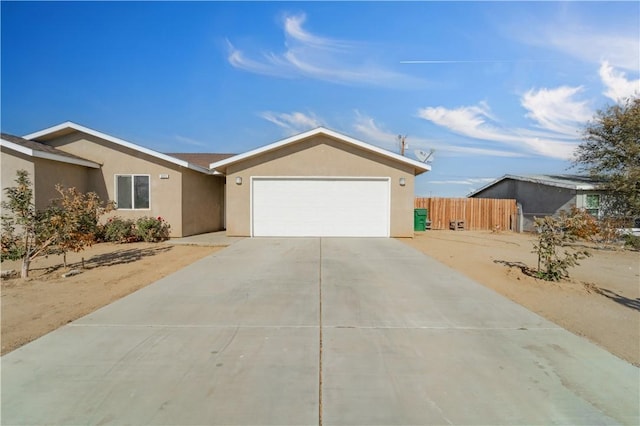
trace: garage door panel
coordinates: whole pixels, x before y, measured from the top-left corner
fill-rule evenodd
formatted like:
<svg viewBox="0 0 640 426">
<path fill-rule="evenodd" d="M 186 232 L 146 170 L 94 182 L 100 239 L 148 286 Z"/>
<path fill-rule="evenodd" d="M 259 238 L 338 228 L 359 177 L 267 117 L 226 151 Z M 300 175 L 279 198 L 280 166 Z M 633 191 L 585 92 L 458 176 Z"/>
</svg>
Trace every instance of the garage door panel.
<svg viewBox="0 0 640 426">
<path fill-rule="evenodd" d="M 326 178 L 320 179 L 298 178 L 276 179 L 254 178 L 252 182 L 252 216 L 254 236 L 370 236 L 385 237 L 389 235 L 389 179 L 354 179 Z"/>
</svg>

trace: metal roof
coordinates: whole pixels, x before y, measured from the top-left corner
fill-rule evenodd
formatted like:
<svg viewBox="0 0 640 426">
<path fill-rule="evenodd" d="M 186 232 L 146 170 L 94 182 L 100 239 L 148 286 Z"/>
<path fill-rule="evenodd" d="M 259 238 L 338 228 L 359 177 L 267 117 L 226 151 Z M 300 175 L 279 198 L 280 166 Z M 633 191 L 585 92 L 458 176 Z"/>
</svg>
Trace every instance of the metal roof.
<svg viewBox="0 0 640 426">
<path fill-rule="evenodd" d="M 495 185 L 504 180 L 508 179 L 534 183 L 544 185 L 564 188 L 576 190 L 597 190 L 603 182 L 594 179 L 587 175 L 556 174 L 554 175 L 539 174 L 523 175 L 517 175 L 507 174 L 499 178 L 470 193 L 467 197 L 471 197 Z"/>
</svg>

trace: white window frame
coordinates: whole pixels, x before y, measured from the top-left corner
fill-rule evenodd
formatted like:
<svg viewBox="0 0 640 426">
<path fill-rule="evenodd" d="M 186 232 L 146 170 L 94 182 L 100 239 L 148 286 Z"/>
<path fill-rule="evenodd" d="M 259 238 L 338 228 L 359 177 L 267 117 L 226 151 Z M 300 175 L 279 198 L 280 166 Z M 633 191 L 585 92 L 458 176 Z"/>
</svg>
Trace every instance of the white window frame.
<svg viewBox="0 0 640 426">
<path fill-rule="evenodd" d="M 114 198 L 116 202 L 116 210 L 131 211 L 150 211 L 151 209 L 152 196 L 151 191 L 151 174 L 133 174 L 121 173 L 114 175 Z M 148 192 L 149 196 L 149 208 L 135 208 L 134 204 L 135 198 L 135 176 L 144 176 L 148 177 L 148 182 L 149 188 Z M 127 176 L 131 177 L 131 195 L 132 197 L 131 202 L 132 208 L 121 208 L 117 205 L 118 195 L 118 176 Z"/>
<path fill-rule="evenodd" d="M 601 204 L 602 199 L 601 194 L 597 193 L 586 193 L 588 194 L 584 194 L 584 208 L 588 213 L 597 218 L 600 218 Z M 597 197 L 597 208 L 590 208 L 591 206 L 589 204 L 588 199 L 591 197 Z"/>
</svg>

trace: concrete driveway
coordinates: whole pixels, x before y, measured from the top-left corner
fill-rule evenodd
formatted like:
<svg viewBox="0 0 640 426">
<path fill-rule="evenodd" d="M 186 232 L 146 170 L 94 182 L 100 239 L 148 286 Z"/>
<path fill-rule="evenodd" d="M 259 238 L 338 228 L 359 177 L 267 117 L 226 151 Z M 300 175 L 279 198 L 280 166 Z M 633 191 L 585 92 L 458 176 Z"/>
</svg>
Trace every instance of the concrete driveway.
<svg viewBox="0 0 640 426">
<path fill-rule="evenodd" d="M 2 424 L 272 424 L 361 424 L 639 424 L 639 369 L 534 314 L 396 240 L 388 239 L 245 239 L 123 299 L 2 357 Z"/>
</svg>

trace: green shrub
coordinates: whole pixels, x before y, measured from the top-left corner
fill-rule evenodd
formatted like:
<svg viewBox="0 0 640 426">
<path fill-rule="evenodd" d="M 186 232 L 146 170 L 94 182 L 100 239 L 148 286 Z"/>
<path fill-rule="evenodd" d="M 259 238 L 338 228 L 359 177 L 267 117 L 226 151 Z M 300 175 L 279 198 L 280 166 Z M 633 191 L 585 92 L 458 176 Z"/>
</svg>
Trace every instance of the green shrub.
<svg viewBox="0 0 640 426">
<path fill-rule="evenodd" d="M 145 216 L 145 217 L 140 218 L 136 221 L 135 234 L 140 240 L 147 242 L 155 242 L 167 240 L 169 236 L 170 225 L 161 217 L 154 218 Z"/>
<path fill-rule="evenodd" d="M 640 250 L 640 236 L 638 236 L 630 234 L 625 234 L 623 237 L 625 248 L 628 248 L 634 250 Z"/>
<path fill-rule="evenodd" d="M 102 240 L 107 242 L 124 243 L 134 242 L 138 240 L 134 230 L 135 224 L 133 220 L 121 218 L 116 216 L 111 218 L 102 226 L 101 235 Z"/>
</svg>

